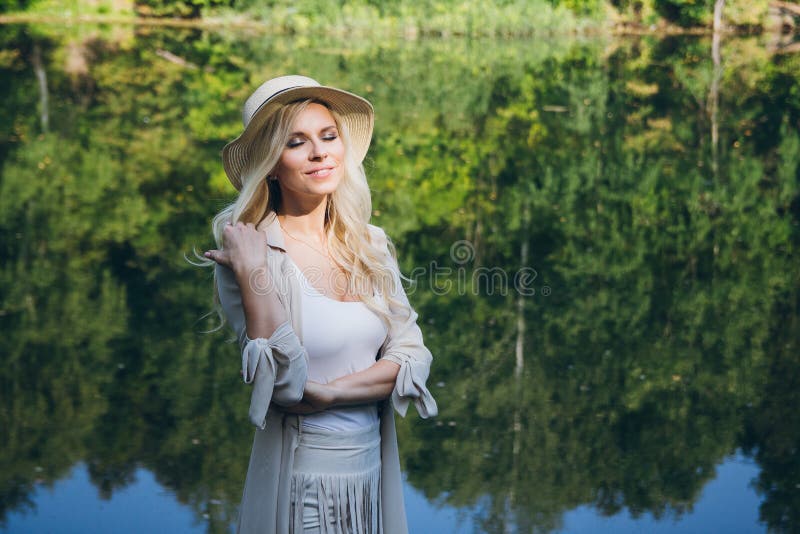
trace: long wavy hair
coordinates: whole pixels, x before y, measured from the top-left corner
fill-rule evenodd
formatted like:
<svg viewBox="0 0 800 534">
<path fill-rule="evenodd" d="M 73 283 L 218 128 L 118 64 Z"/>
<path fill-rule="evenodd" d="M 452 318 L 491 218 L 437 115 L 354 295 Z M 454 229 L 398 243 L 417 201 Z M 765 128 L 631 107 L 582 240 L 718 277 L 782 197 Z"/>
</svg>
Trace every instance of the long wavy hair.
<svg viewBox="0 0 800 534">
<path fill-rule="evenodd" d="M 295 120 L 310 103 L 317 103 L 327 107 L 334 119 L 345 148 L 344 176 L 336 190 L 328 196 L 324 226 L 329 251 L 333 260 L 345 274 L 349 293 L 356 295 L 388 325 L 390 317 L 411 314 L 410 308 L 401 300 L 396 298 L 399 290 L 400 278 L 394 275 L 391 266 L 386 265 L 385 255 L 380 246 L 371 240 L 368 225 L 372 210 L 371 196 L 362 164 L 353 158 L 349 133 L 340 117 L 326 102 L 314 99 L 307 99 L 290 103 L 282 107 L 270 116 L 251 144 L 247 154 L 247 163 L 242 171 L 241 179 L 242 187 L 235 201 L 221 210 L 212 220 L 212 230 L 218 249 L 222 248 L 222 233 L 226 224 L 240 222 L 258 224 L 272 212 L 279 213 L 281 206 L 281 192 L 278 180 L 267 179 L 276 169 Z M 214 284 L 214 304 L 221 321 L 219 328 L 226 322 L 218 298 L 216 278 Z M 392 263 L 397 261 L 394 247 L 389 240 L 388 245 Z M 213 267 L 215 262 L 201 257 L 199 263 Z"/>
</svg>

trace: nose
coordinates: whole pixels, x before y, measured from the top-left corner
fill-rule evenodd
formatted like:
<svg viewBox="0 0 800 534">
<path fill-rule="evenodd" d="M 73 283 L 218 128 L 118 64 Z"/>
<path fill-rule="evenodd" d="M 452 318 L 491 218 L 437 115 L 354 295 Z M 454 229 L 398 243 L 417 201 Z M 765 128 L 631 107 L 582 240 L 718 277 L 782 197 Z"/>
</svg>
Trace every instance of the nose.
<svg viewBox="0 0 800 534">
<path fill-rule="evenodd" d="M 316 161 L 317 160 L 322 160 L 327 156 L 327 152 L 323 144 L 320 140 L 316 140 L 311 143 L 312 149 L 309 155 L 309 159 Z"/>
</svg>

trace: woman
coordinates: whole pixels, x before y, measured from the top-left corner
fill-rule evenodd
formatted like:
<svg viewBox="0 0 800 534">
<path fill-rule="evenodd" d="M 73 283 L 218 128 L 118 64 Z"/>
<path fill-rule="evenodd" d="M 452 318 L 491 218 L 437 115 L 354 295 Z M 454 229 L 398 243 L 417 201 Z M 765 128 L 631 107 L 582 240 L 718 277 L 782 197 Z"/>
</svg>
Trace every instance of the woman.
<svg viewBox="0 0 800 534">
<path fill-rule="evenodd" d="M 240 510 L 239 532 L 305 532 L 402 533 L 407 532 L 393 414 L 388 400 L 402 416 L 412 400 L 423 418 L 436 415 L 437 407 L 425 384 L 432 360 L 403 289 L 392 247 L 382 230 L 369 224 L 371 199 L 362 165 L 372 136 L 373 109 L 365 99 L 301 76 L 284 76 L 267 81 L 250 96 L 244 105 L 244 132 L 222 150 L 225 172 L 240 194 L 234 203 L 216 216 L 213 227 L 219 248 L 204 254 L 216 263 L 215 282 L 222 311 L 240 338 L 244 380 L 253 384 L 249 417 L 257 427 Z"/>
</svg>

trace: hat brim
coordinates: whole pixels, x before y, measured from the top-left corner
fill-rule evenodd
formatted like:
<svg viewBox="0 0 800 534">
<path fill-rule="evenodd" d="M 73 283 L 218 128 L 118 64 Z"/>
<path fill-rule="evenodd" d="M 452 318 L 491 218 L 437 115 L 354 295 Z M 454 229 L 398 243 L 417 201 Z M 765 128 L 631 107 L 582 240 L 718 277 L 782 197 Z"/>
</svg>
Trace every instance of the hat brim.
<svg viewBox="0 0 800 534">
<path fill-rule="evenodd" d="M 352 93 L 328 86 L 305 86 L 291 88 L 278 93 L 268 100 L 256 111 L 240 136 L 226 145 L 222 151 L 223 166 L 227 176 L 237 190 L 242 189 L 241 174 L 247 163 L 248 147 L 271 115 L 282 106 L 294 101 L 306 99 L 316 99 L 324 102 L 339 115 L 349 134 L 352 153 L 358 163 L 363 162 L 370 144 L 374 125 L 374 113 L 372 105 L 365 99 Z"/>
</svg>

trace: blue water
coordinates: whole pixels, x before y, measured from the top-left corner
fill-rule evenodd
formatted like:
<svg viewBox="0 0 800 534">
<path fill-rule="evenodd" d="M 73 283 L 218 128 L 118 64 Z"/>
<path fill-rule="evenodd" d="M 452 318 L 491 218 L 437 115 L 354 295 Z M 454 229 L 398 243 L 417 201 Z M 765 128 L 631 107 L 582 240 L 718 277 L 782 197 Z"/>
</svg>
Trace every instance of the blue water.
<svg viewBox="0 0 800 534">
<path fill-rule="evenodd" d="M 149 532 L 190 533 L 207 531 L 204 520 L 196 517 L 189 507 L 178 502 L 175 496 L 157 482 L 151 472 L 139 468 L 134 482 L 124 489 L 115 492 L 110 500 L 101 499 L 96 488 L 91 484 L 84 464 L 78 464 L 69 475 L 50 488 L 40 487 L 32 497 L 35 507 L 33 511 L 10 513 L 3 532 L 22 533 L 138 533 Z M 602 517 L 592 507 L 580 507 L 564 514 L 562 533 L 708 533 L 739 533 L 744 534 L 765 532 L 765 528 L 758 523 L 758 507 L 760 501 L 749 483 L 758 473 L 758 467 L 737 454 L 718 466 L 716 478 L 707 485 L 692 511 L 677 520 L 668 517 L 657 520 L 648 514 L 634 519 L 626 511 L 611 517 Z M 433 504 L 413 488 L 406 484 L 405 494 L 410 533 L 457 533 L 469 530 L 468 511 Z"/>
<path fill-rule="evenodd" d="M 32 497 L 35 507 L 34 511 L 10 513 L 4 532 L 24 534 L 55 533 L 63 534 L 172 532 L 176 533 L 205 532 L 205 525 L 197 521 L 191 509 L 177 501 L 174 495 L 159 484 L 149 470 L 139 469 L 136 473 L 135 482 L 123 489 L 117 490 L 109 500 L 101 499 L 96 488 L 91 484 L 85 465 L 80 464 L 74 468 L 69 476 L 55 484 L 52 488 L 40 487 Z"/>
<path fill-rule="evenodd" d="M 758 466 L 739 455 L 735 455 L 717 467 L 717 477 L 705 487 L 702 495 L 691 512 L 676 520 L 669 518 L 656 519 L 649 513 L 634 519 L 626 512 L 610 517 L 601 517 L 591 507 L 580 507 L 565 514 L 563 533 L 605 532 L 618 534 L 639 533 L 655 534 L 662 533 L 745 534 L 766 532 L 766 527 L 758 523 L 758 508 L 760 500 L 750 485 L 750 481 L 756 477 L 759 470 Z"/>
</svg>

